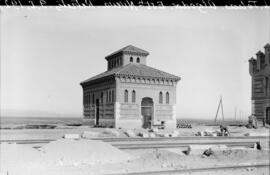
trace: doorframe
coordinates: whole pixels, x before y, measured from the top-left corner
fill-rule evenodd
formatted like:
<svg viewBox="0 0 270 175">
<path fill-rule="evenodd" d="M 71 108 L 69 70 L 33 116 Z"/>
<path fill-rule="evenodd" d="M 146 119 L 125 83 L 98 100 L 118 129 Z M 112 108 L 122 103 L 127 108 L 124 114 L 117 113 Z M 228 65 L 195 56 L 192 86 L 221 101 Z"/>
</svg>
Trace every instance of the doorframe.
<svg viewBox="0 0 270 175">
<path fill-rule="evenodd" d="M 149 97 L 144 97 L 141 99 L 140 112 L 141 110 L 142 120 L 142 128 L 146 128 L 144 127 L 145 125 L 145 116 L 142 115 L 142 108 L 151 108 L 151 112 L 150 121 L 151 122 L 150 126 L 146 127 L 148 128 L 152 126 L 151 125 L 154 120 L 154 102 L 153 98 Z M 150 106 L 143 106 L 142 103 L 144 99 L 149 99 L 152 103 L 152 105 Z"/>
</svg>

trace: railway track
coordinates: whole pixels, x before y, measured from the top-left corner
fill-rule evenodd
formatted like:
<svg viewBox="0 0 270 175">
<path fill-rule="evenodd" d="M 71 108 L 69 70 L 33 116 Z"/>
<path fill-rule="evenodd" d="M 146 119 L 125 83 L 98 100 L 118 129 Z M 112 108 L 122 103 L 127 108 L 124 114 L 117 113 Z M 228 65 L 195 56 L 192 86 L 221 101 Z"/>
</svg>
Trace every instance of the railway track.
<svg viewBox="0 0 270 175">
<path fill-rule="evenodd" d="M 191 136 L 185 137 L 187 136 L 182 136 L 180 137 L 155 137 L 151 138 L 135 137 L 107 137 L 93 138 L 90 139 L 94 140 L 101 140 L 105 142 L 121 142 L 140 141 L 168 141 L 187 140 L 250 140 L 254 139 L 257 140 L 261 140 L 270 139 L 269 136 L 237 136 L 219 137 L 215 137 L 203 136 L 205 137 L 197 136 Z M 13 143 L 27 143 L 46 143 L 57 140 L 58 139 L 32 139 L 30 140 L 0 140 L 0 143 L 6 142 Z"/>
<path fill-rule="evenodd" d="M 269 140 L 269 137 L 261 136 L 259 137 L 173 137 L 165 138 L 167 137 L 153 138 L 116 138 L 93 138 L 93 140 L 101 140 L 107 142 L 116 147 L 120 149 L 144 149 L 167 148 L 185 148 L 191 145 L 199 144 L 204 145 L 226 145 L 230 147 L 240 146 L 243 147 L 251 147 L 255 145 L 253 144 L 262 140 Z M 45 144 L 56 140 L 52 139 L 45 140 L 1 140 L 0 143 L 8 143 L 27 144 L 31 144 L 35 146 L 35 147 L 39 147 Z"/>
<path fill-rule="evenodd" d="M 200 173 L 205 172 L 210 173 L 214 171 L 214 174 L 219 173 L 216 171 L 234 170 L 244 169 L 249 168 L 267 168 L 269 173 L 269 163 L 260 163 L 262 164 L 244 165 L 237 165 L 223 166 L 213 167 L 195 168 L 187 169 L 169 170 L 156 171 L 138 172 L 122 173 L 116 173 L 119 175 L 173 175 L 189 173 L 188 174 L 196 173 Z M 112 175 L 116 175 L 114 174 L 109 174 Z"/>
</svg>

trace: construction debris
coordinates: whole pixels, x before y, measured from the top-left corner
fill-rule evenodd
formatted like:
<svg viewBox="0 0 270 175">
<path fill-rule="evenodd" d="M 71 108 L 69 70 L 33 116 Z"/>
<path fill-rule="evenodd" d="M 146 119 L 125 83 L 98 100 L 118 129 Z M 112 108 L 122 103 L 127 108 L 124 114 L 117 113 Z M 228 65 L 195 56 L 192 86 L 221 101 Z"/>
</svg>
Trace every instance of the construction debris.
<svg viewBox="0 0 270 175">
<path fill-rule="evenodd" d="M 79 139 L 80 137 L 80 135 L 78 134 L 66 134 L 62 137 L 65 139 Z"/>
<path fill-rule="evenodd" d="M 177 130 L 173 131 L 173 134 L 172 132 L 171 137 L 177 137 L 179 135 L 179 131 L 175 131 Z"/>
<path fill-rule="evenodd" d="M 206 149 L 203 153 L 202 156 L 202 158 L 203 158 L 207 156 L 208 157 L 214 154 L 214 153 L 211 148 Z"/>
<path fill-rule="evenodd" d="M 149 133 L 149 137 L 151 138 L 155 138 L 156 137 L 155 133 Z"/>
<path fill-rule="evenodd" d="M 163 137 L 177 137 L 179 135 L 179 131 L 175 130 L 173 131 L 168 131 L 156 132 L 156 136 Z"/>
<path fill-rule="evenodd" d="M 84 131 L 82 134 L 82 138 L 95 138 L 99 136 L 99 133 L 98 132 L 88 131 Z"/>
<path fill-rule="evenodd" d="M 103 130 L 103 134 L 107 134 L 117 137 L 121 136 L 120 135 L 120 134 L 117 130 L 109 128 L 106 128 L 104 132 Z"/>
<path fill-rule="evenodd" d="M 188 150 L 184 150 L 183 153 L 187 155 L 201 155 L 205 154 L 206 156 L 211 154 L 215 151 L 221 151 L 226 150 L 229 148 L 225 145 L 189 145 L 187 149 Z"/>
<path fill-rule="evenodd" d="M 145 138 L 148 138 L 149 136 L 149 134 L 145 132 L 142 132 L 138 133 L 138 136 Z"/>
<path fill-rule="evenodd" d="M 136 137 L 136 135 L 134 131 L 130 130 L 126 130 L 125 133 L 128 137 Z"/>
</svg>

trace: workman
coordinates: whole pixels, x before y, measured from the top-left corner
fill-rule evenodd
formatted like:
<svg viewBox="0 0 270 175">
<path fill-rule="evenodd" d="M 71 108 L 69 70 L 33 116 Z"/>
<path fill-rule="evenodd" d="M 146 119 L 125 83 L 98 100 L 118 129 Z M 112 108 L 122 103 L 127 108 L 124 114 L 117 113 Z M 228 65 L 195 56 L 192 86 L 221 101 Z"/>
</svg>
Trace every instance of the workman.
<svg viewBox="0 0 270 175">
<path fill-rule="evenodd" d="M 220 125 L 220 129 L 222 136 L 229 136 L 230 134 L 230 133 L 227 126 Z"/>
</svg>

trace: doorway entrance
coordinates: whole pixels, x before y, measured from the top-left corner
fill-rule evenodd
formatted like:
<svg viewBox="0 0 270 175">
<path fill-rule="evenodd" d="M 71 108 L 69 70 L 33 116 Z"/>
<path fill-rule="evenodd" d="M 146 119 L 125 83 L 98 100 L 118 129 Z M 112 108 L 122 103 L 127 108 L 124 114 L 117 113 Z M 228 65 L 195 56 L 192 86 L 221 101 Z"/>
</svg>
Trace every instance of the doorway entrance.
<svg viewBox="0 0 270 175">
<path fill-rule="evenodd" d="M 99 99 L 96 99 L 96 124 L 98 127 L 99 123 Z"/>
<path fill-rule="evenodd" d="M 266 110 L 266 123 L 269 124 L 270 124 L 270 107 L 267 107 Z"/>
<path fill-rule="evenodd" d="M 150 128 L 152 123 L 153 117 L 153 102 L 152 98 L 146 97 L 142 99 L 141 106 L 141 114 L 143 117 L 143 126 L 141 127 L 146 128 Z"/>
</svg>

